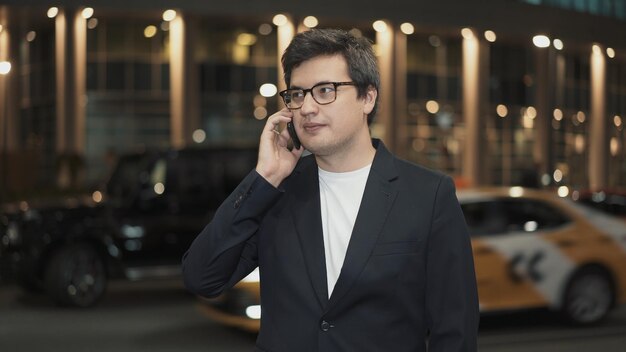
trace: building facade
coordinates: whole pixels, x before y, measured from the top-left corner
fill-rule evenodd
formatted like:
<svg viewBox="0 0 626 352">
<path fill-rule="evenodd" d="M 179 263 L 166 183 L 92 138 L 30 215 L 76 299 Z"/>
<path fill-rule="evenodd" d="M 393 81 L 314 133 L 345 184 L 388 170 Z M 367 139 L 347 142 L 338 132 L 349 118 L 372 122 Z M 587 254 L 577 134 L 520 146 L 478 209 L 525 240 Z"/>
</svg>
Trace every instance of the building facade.
<svg viewBox="0 0 626 352">
<path fill-rule="evenodd" d="M 626 116 L 626 10 L 621 1 L 532 1 L 512 0 L 415 2 L 399 1 L 393 5 L 371 1 L 297 3 L 284 1 L 254 1 L 234 0 L 219 5 L 190 1 L 138 1 L 128 4 L 118 1 L 57 1 L 24 0 L 0 3 L 0 188 L 3 197 L 51 187 L 82 188 L 104 179 L 113 155 L 144 148 L 181 147 L 200 144 L 255 144 L 266 117 L 282 107 L 276 92 L 284 88 L 279 62 L 281 53 L 296 32 L 315 27 L 339 27 L 368 38 L 375 44 L 381 72 L 380 110 L 371 131 L 398 154 L 417 163 L 452 174 L 463 184 L 566 186 L 574 189 L 626 187 L 626 154 L 623 120 Z"/>
</svg>

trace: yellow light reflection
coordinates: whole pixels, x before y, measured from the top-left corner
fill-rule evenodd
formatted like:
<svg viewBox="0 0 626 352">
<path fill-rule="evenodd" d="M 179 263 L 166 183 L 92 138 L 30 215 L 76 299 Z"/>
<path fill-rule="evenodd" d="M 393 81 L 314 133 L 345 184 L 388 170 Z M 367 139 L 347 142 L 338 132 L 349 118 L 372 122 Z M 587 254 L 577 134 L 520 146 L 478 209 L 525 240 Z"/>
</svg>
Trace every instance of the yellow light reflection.
<svg viewBox="0 0 626 352">
<path fill-rule="evenodd" d="M 152 25 L 148 25 L 144 30 L 144 36 L 147 38 L 151 38 L 155 36 L 157 32 L 157 30 L 156 26 Z"/>
<path fill-rule="evenodd" d="M 103 200 L 103 196 L 101 192 L 100 191 L 96 191 L 92 193 L 92 198 L 94 202 L 99 203 Z"/>
<path fill-rule="evenodd" d="M 610 58 L 614 58 L 615 56 L 615 50 L 613 48 L 609 47 L 607 47 L 606 50 L 607 56 Z"/>
<path fill-rule="evenodd" d="M 463 28 L 461 31 L 461 35 L 466 39 L 470 39 L 474 38 L 474 36 L 473 31 L 469 28 Z"/>
<path fill-rule="evenodd" d="M 523 196 L 524 190 L 523 188 L 518 186 L 514 186 L 509 189 L 509 195 L 512 197 L 517 198 Z"/>
<path fill-rule="evenodd" d="M 278 14 L 274 16 L 272 21 L 274 25 L 278 26 L 282 26 L 287 24 L 288 23 L 288 19 L 286 15 L 282 14 Z"/>
<path fill-rule="evenodd" d="M 568 196 L 569 194 L 569 188 L 566 186 L 560 186 L 557 191 L 558 195 L 563 198 Z"/>
<path fill-rule="evenodd" d="M 265 107 L 267 104 L 267 99 L 261 95 L 256 95 L 253 100 L 253 105 L 256 107 Z"/>
<path fill-rule="evenodd" d="M 400 25 L 400 31 L 406 35 L 410 35 L 414 33 L 414 27 L 411 23 L 405 22 Z"/>
<path fill-rule="evenodd" d="M 615 115 L 613 119 L 614 124 L 616 127 L 620 127 L 622 124 L 622 119 L 619 115 Z"/>
<path fill-rule="evenodd" d="M 235 63 L 240 64 L 244 64 L 248 62 L 250 58 L 250 50 L 248 46 L 240 45 L 236 43 L 234 43 L 232 47 L 232 59 Z"/>
<path fill-rule="evenodd" d="M 50 7 L 47 12 L 47 17 L 50 18 L 55 18 L 58 14 L 58 8 L 56 7 Z"/>
<path fill-rule="evenodd" d="M 575 150 L 578 154 L 582 154 L 585 148 L 585 140 L 583 135 L 578 134 L 575 136 L 574 143 Z"/>
<path fill-rule="evenodd" d="M 87 7 L 83 9 L 81 14 L 84 19 L 88 19 L 92 17 L 94 13 L 94 9 L 90 7 Z"/>
<path fill-rule="evenodd" d="M 258 29 L 259 34 L 264 35 L 269 35 L 272 31 L 273 29 L 271 25 L 267 23 L 264 23 L 260 25 Z"/>
<path fill-rule="evenodd" d="M 562 50 L 564 47 L 564 46 L 563 42 L 559 39 L 554 39 L 553 42 L 553 47 L 558 50 Z"/>
<path fill-rule="evenodd" d="M 236 41 L 238 45 L 246 46 L 250 46 L 254 45 L 257 41 L 257 39 L 256 35 L 248 33 L 240 33 L 237 37 Z"/>
<path fill-rule="evenodd" d="M 523 115 L 522 120 L 522 125 L 524 128 L 529 130 L 533 128 L 534 126 L 534 120 L 527 115 Z"/>
<path fill-rule="evenodd" d="M 165 187 L 163 183 L 159 182 L 154 185 L 154 192 L 159 195 L 163 194 L 165 190 Z"/>
<path fill-rule="evenodd" d="M 36 38 L 37 35 L 35 31 L 29 31 L 26 36 L 26 40 L 29 42 L 33 42 Z"/>
<path fill-rule="evenodd" d="M 93 29 L 97 27 L 98 23 L 98 19 L 96 18 L 90 18 L 87 22 L 87 28 L 89 29 Z"/>
<path fill-rule="evenodd" d="M 264 120 L 262 119 L 266 118 L 268 113 L 266 108 L 262 106 L 259 106 L 255 108 L 253 114 L 255 118 L 255 119 L 260 120 Z"/>
<path fill-rule="evenodd" d="M 272 97 L 276 95 L 277 93 L 277 86 L 271 83 L 264 83 L 259 89 L 259 93 L 264 97 Z"/>
<path fill-rule="evenodd" d="M 484 36 L 486 40 L 492 43 L 496 41 L 497 37 L 494 31 L 490 30 L 486 30 L 484 33 Z"/>
<path fill-rule="evenodd" d="M 526 113 L 529 118 L 534 119 L 535 119 L 537 115 L 537 111 L 536 110 L 533 106 L 529 106 L 526 110 Z"/>
<path fill-rule="evenodd" d="M 499 117 L 503 118 L 507 116 L 508 114 L 508 109 L 505 105 L 501 104 L 499 104 L 496 108 L 496 112 Z"/>
<path fill-rule="evenodd" d="M 319 23 L 318 19 L 314 16 L 308 16 L 303 19 L 303 24 L 308 28 L 313 28 L 317 27 Z"/>
<path fill-rule="evenodd" d="M 545 35 L 535 35 L 533 38 L 533 44 L 537 47 L 541 48 L 545 48 L 550 46 L 550 38 Z"/>
<path fill-rule="evenodd" d="M 561 121 L 563 118 L 563 111 L 557 108 L 553 110 L 553 116 L 556 121 Z"/>
<path fill-rule="evenodd" d="M 177 14 L 175 10 L 171 9 L 167 9 L 169 10 L 165 10 L 162 15 L 162 19 L 167 22 L 169 22 L 175 19 Z"/>
<path fill-rule="evenodd" d="M 616 156 L 619 154 L 620 148 L 620 142 L 618 138 L 614 137 L 612 137 L 610 141 L 610 152 L 612 156 Z"/>
<path fill-rule="evenodd" d="M 438 112 L 439 110 L 439 106 L 438 102 L 433 100 L 429 100 L 426 104 L 426 109 L 429 113 L 434 114 Z"/>
<path fill-rule="evenodd" d="M 602 50 L 600 46 L 596 44 L 595 43 L 592 47 L 592 50 L 593 54 L 597 55 L 601 55 L 602 54 Z"/>
<path fill-rule="evenodd" d="M 381 33 L 386 31 L 387 29 L 387 24 L 385 21 L 381 20 L 376 20 L 372 25 L 373 29 L 377 32 Z"/>
<path fill-rule="evenodd" d="M 0 61 L 0 74 L 5 75 L 7 75 L 11 70 L 11 63 L 7 61 Z"/>
<path fill-rule="evenodd" d="M 192 138 L 195 143 L 199 144 L 205 141 L 206 139 L 206 133 L 204 130 L 200 129 L 196 129 L 192 134 Z"/>
</svg>

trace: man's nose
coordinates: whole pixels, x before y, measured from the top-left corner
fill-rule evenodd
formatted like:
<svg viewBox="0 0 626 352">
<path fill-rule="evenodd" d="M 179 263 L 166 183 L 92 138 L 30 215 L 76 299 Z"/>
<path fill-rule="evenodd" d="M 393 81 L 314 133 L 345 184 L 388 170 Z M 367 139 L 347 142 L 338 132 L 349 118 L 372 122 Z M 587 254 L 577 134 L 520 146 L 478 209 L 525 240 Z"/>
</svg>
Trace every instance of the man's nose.
<svg viewBox="0 0 626 352">
<path fill-rule="evenodd" d="M 313 96 L 312 92 L 307 93 L 304 98 L 303 104 L 300 110 L 302 114 L 303 115 L 307 115 L 313 112 L 316 112 L 319 104 L 317 103 L 313 97 Z"/>
</svg>

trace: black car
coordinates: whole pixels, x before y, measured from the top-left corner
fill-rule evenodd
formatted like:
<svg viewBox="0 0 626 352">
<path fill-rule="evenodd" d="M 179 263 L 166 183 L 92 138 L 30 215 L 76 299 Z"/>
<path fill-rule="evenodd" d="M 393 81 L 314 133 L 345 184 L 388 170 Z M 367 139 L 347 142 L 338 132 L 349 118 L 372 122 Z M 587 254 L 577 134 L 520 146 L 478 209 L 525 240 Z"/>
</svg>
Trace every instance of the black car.
<svg viewBox="0 0 626 352">
<path fill-rule="evenodd" d="M 179 276 L 182 255 L 196 236 L 208 222 L 219 205 L 255 165 L 257 157 L 256 148 L 213 148 L 145 152 L 122 156 L 116 166 L 104 188 L 87 197 L 66 199 L 58 203 L 36 206 L 23 201 L 0 215 L 0 260 L 5 269 L 9 267 L 14 280 L 25 289 L 31 291 L 43 291 L 60 304 L 84 307 L 93 305 L 103 296 L 109 278 L 141 279 Z"/>
</svg>

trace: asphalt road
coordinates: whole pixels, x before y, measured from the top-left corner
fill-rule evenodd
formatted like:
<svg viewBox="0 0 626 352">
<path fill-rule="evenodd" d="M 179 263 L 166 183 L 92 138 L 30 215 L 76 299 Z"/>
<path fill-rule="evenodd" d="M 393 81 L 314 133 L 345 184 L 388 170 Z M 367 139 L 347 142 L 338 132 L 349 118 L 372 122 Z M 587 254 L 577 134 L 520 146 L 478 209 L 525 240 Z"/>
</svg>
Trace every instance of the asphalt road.
<svg viewBox="0 0 626 352">
<path fill-rule="evenodd" d="M 103 351 L 129 352 L 144 351 L 156 352 L 167 351 L 203 351 L 228 352 L 251 351 L 254 344 L 255 335 L 215 324 L 203 315 L 195 298 L 184 290 L 179 282 L 114 283 L 110 286 L 106 297 L 97 307 L 85 310 L 58 308 L 42 296 L 23 293 L 13 285 L 0 286 L 0 351 L 6 352 L 39 351 L 59 352 L 88 351 L 98 352 Z M 626 307 L 616 310 L 602 326 L 581 329 L 564 326 L 547 312 L 534 312 L 482 318 L 479 339 L 480 351 L 516 352 L 521 351 L 544 352 L 573 352 L 584 351 L 621 352 L 626 351 Z"/>
</svg>

